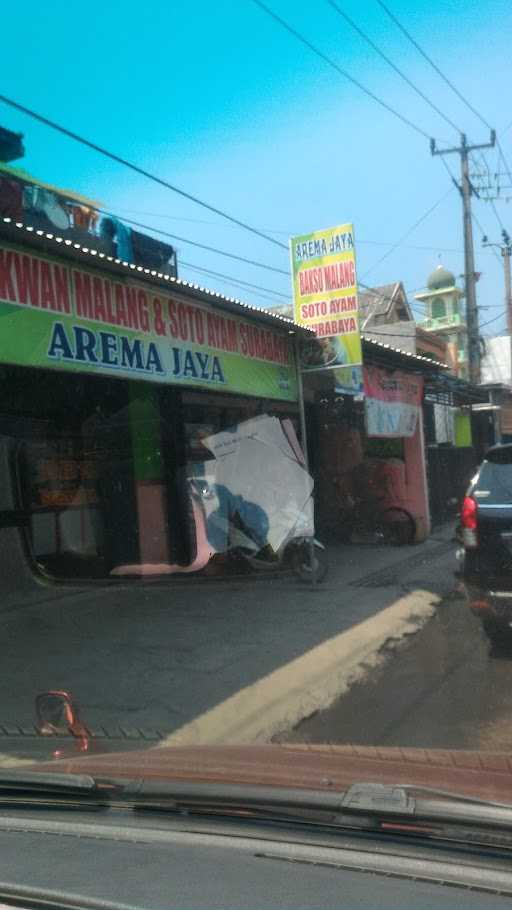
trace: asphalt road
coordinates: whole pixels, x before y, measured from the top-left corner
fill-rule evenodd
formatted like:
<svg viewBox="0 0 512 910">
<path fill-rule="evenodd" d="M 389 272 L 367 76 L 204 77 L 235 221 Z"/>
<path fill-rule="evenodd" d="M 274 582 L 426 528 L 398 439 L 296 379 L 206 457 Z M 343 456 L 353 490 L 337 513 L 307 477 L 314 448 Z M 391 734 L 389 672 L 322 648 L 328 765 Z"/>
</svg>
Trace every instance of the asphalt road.
<svg viewBox="0 0 512 910">
<path fill-rule="evenodd" d="M 205 579 L 162 583 L 37 588 L 0 615 L 2 682 L 0 689 L 0 762 L 45 758 L 58 744 L 35 735 L 34 697 L 38 692 L 58 688 L 72 692 L 101 751 L 150 748 L 159 743 L 172 744 L 267 742 L 316 710 L 322 710 L 381 662 L 381 650 L 386 643 L 397 648 L 428 620 L 453 583 L 454 556 L 451 529 L 446 526 L 418 547 L 405 548 L 336 546 L 331 553 L 331 571 L 326 581 L 313 588 L 288 575 L 263 578 Z"/>
<path fill-rule="evenodd" d="M 373 670 L 327 710 L 318 713 L 305 720 L 280 741 L 322 743 L 354 743 L 365 745 L 510 751 L 512 747 L 512 645 L 491 648 L 478 621 L 471 615 L 461 595 L 453 595 L 444 599 L 427 625 L 392 650 L 384 664 Z"/>
</svg>

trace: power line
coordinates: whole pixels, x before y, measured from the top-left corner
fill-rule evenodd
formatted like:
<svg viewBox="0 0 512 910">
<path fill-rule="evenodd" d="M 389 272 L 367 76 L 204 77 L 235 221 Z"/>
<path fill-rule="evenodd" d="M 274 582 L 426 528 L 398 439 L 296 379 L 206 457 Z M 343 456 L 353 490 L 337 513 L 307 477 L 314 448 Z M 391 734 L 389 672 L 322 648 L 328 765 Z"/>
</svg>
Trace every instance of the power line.
<svg viewBox="0 0 512 910">
<path fill-rule="evenodd" d="M 368 269 L 365 271 L 364 276 L 368 275 L 372 271 L 376 268 L 398 248 L 416 229 L 447 197 L 452 191 L 452 187 L 450 187 L 447 192 L 443 194 L 441 198 L 428 209 L 396 243 L 376 262 Z"/>
<path fill-rule="evenodd" d="M 366 293 L 369 293 L 376 297 L 380 299 L 391 301 L 394 298 L 388 294 L 383 294 L 376 289 L 365 284 L 359 280 L 357 281 L 358 287 L 363 288 Z M 422 288 L 415 288 L 407 290 L 405 288 L 404 291 L 406 298 L 417 291 L 422 290 Z M 394 284 L 398 284 L 401 282 L 394 282 Z"/>
<path fill-rule="evenodd" d="M 167 218 L 173 220 L 184 221 L 213 226 L 218 225 L 218 222 L 208 221 L 201 221 L 196 219 L 182 218 L 164 213 L 152 212 L 145 212 L 138 210 L 120 208 L 120 212 L 124 211 L 148 217 L 163 218 Z M 462 253 L 464 250 L 457 248 L 448 248 L 437 246 L 402 244 L 405 249 L 424 251 L 433 251 L 451 253 Z M 357 238 L 357 246 L 375 246 L 392 247 L 395 241 L 386 241 L 364 240 Z M 143 227 L 147 230 L 157 231 L 157 228 L 149 225 L 143 225 L 130 219 L 124 215 L 115 215 L 122 221 Z M 294 236 L 299 231 L 286 231 L 270 229 L 266 229 L 268 233 L 274 233 L 289 237 Z M 195 242 L 170 233 L 164 235 L 191 244 Z M 483 255 L 490 255 L 488 251 L 483 251 Z M 442 158 L 443 164 L 447 167 L 444 157 Z M 269 268 L 264 263 L 262 267 Z M 223 255 L 223 250 L 218 252 Z M 253 261 L 248 260 L 251 265 Z M 212 251 L 217 252 L 213 247 Z M 98 209 L 100 213 L 103 211 Z"/>
<path fill-rule="evenodd" d="M 255 228 L 245 222 L 202 200 L 198 197 L 181 189 L 128 160 L 114 153 L 38 113 L 3 95 L 0 95 L 0 101 L 32 118 L 56 131 L 93 150 L 115 162 L 124 166 L 138 174 L 204 208 L 259 237 L 281 248 L 287 249 L 286 245 Z"/>
<path fill-rule="evenodd" d="M 490 131 L 492 128 L 485 118 L 480 114 L 445 75 L 424 50 L 386 5 L 382 0 L 377 0 L 378 3 L 388 16 L 411 43 L 436 72 L 464 104 Z"/>
<path fill-rule="evenodd" d="M 497 209 L 495 203 L 493 199 L 490 199 L 491 206 L 495 215 L 501 230 L 505 230 L 505 228 Z"/>
<path fill-rule="evenodd" d="M 312 43 L 285 20 L 268 7 L 262 0 L 252 0 L 255 4 L 277 23 L 332 68 L 340 75 L 349 81 L 365 94 L 416 132 L 429 140 L 429 135 L 422 129 L 397 111 L 367 88 Z"/>
<path fill-rule="evenodd" d="M 482 226 L 473 210 L 472 217 L 481 232 L 483 238 L 488 235 L 488 232 L 484 230 Z M 497 260 L 501 266 L 501 258 L 496 251 L 494 247 L 491 247 L 491 251 L 494 255 Z"/>
<path fill-rule="evenodd" d="M 392 332 L 389 333 L 375 330 L 371 327 L 367 327 L 362 332 L 362 336 L 377 335 L 391 339 L 395 342 L 402 338 L 405 339 L 416 339 L 417 337 L 416 333 L 412 334 L 398 333 L 395 334 Z"/>
<path fill-rule="evenodd" d="M 329 4 L 337 13 L 340 17 L 344 19 L 369 46 L 400 76 L 405 83 L 442 118 L 445 122 L 457 132 L 461 132 L 460 128 L 435 105 L 395 64 L 369 36 L 356 24 L 346 12 L 339 7 L 335 0 L 326 0 Z"/>
<path fill-rule="evenodd" d="M 287 302 L 279 298 L 273 296 L 272 292 L 268 293 L 264 291 L 253 292 L 251 288 L 246 285 L 241 285 L 235 280 L 223 279 L 223 287 L 231 289 L 231 293 L 235 292 L 238 297 L 242 294 L 242 299 L 246 299 L 248 294 L 253 293 L 257 293 L 257 299 L 259 303 L 267 308 L 271 307 L 287 307 Z M 188 266 L 188 271 L 191 282 L 204 281 L 205 277 L 202 269 Z M 216 280 L 207 273 L 205 278 L 209 282 L 207 287 L 212 288 L 212 282 Z"/>
<path fill-rule="evenodd" d="M 197 219 L 174 215 L 162 212 L 148 212 L 130 208 L 120 207 L 119 211 L 139 216 L 146 217 L 164 218 L 169 220 L 199 224 L 207 226 L 219 226 L 220 222 L 201 219 Z"/>
<path fill-rule="evenodd" d="M 506 316 L 506 311 L 504 311 L 499 314 L 491 319 L 483 323 L 480 327 L 481 329 L 486 326 L 497 321 L 505 316 Z"/>
<path fill-rule="evenodd" d="M 120 220 L 132 225 L 158 234 L 196 247 L 235 260 L 240 261 L 253 266 L 284 275 L 289 278 L 289 271 L 282 269 L 223 250 L 185 238 L 167 231 L 137 221 L 123 216 Z M 105 209 L 89 206 L 96 211 L 106 216 L 116 218 L 117 216 Z"/>
<path fill-rule="evenodd" d="M 365 293 L 373 295 L 378 299 L 391 302 L 394 298 L 388 294 L 383 294 L 360 281 L 358 281 L 358 289 L 363 288 Z M 422 289 L 423 288 L 416 288 L 414 289 L 404 290 L 407 304 L 413 309 L 417 309 L 419 310 L 428 308 L 428 304 L 426 302 L 418 301 L 414 303 L 409 300 L 409 296 Z"/>
<path fill-rule="evenodd" d="M 497 144 L 503 165 L 510 181 L 512 184 L 512 174 L 510 168 L 506 159 L 505 158 L 501 144 L 498 138 L 497 140 Z"/>
<path fill-rule="evenodd" d="M 446 161 L 444 155 L 439 156 L 446 171 L 456 189 L 461 193 L 461 189 L 460 185 L 452 171 L 450 167 Z"/>
<path fill-rule="evenodd" d="M 389 338 L 393 333 L 388 333 L 372 329 L 373 328 L 369 327 L 364 330 L 363 334 L 368 334 L 385 336 Z M 481 329 L 493 323 L 506 316 L 506 312 L 504 311 L 499 314 L 483 323 L 480 327 Z M 395 335 L 395 338 L 410 338 L 412 339 L 417 337 L 416 333 L 412 334 L 399 334 Z"/>
<path fill-rule="evenodd" d="M 289 280 L 290 275 L 289 271 L 255 260 L 198 242 L 147 224 L 138 221 L 124 216 L 119 216 L 107 209 L 95 206 L 89 203 L 88 207 L 102 215 L 122 221 L 133 226 L 138 227 L 145 231 L 149 231 L 179 242 L 185 243 L 195 247 L 201 249 L 253 266 L 286 276 Z M 61 194 L 65 199 L 65 192 Z M 289 247 L 283 245 L 286 250 Z"/>
<path fill-rule="evenodd" d="M 148 212 L 121 207 L 118 211 L 122 212 L 126 212 L 147 217 L 162 218 L 212 226 L 219 226 L 219 222 L 185 218 L 160 212 Z M 451 253 L 461 253 L 464 251 L 459 248 L 449 248 L 437 246 L 402 244 L 405 249 L 424 251 L 433 251 Z M 358 237 L 357 242 L 357 246 L 376 246 L 389 247 L 393 245 L 394 241 L 387 241 L 363 240 Z M 294 236 L 299 233 L 298 230 L 287 231 L 265 228 L 266 232 L 285 236 L 289 238 Z M 128 218 L 124 215 L 118 215 L 119 219 L 128 222 Z M 153 227 L 147 226 L 146 229 L 157 230 Z M 492 255 L 486 251 L 482 251 L 484 255 Z M 446 168 L 446 161 L 442 159 Z M 182 242 L 189 242 L 187 239 Z"/>
<path fill-rule="evenodd" d="M 248 282 L 244 280 L 199 266 L 180 259 L 180 264 L 189 269 L 198 273 L 225 280 L 229 284 L 262 292 L 267 295 L 274 295 L 290 302 L 290 295 L 276 290 Z"/>
<path fill-rule="evenodd" d="M 407 249 L 421 251 L 426 251 L 442 253 L 455 253 L 460 254 L 464 252 L 462 248 L 449 248 L 438 246 L 417 245 L 407 244 L 402 244 L 403 249 Z M 372 245 L 389 247 L 393 246 L 394 242 L 384 241 L 362 241 L 358 238 L 357 242 L 357 246 L 362 245 Z M 484 251 L 485 255 L 489 255 L 491 254 Z"/>
</svg>

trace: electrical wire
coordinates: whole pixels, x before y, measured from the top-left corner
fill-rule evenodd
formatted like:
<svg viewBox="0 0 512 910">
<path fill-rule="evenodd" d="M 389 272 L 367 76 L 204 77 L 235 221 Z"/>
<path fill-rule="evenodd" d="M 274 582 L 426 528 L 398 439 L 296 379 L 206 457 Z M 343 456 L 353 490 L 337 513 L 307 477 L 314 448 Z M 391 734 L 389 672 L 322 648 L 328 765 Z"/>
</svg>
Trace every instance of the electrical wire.
<svg viewBox="0 0 512 910">
<path fill-rule="evenodd" d="M 417 336 L 416 333 L 412 334 L 403 334 L 399 333 L 393 334 L 393 332 L 388 333 L 380 331 L 374 330 L 371 326 L 362 331 L 362 336 L 371 336 L 376 335 L 390 339 L 395 343 L 401 338 L 406 339 L 416 339 Z"/>
<path fill-rule="evenodd" d="M 384 295 L 374 288 L 363 283 L 362 281 L 358 280 L 358 287 L 363 288 L 365 292 L 369 293 L 377 297 L 388 300 L 393 300 L 392 296 Z M 420 288 L 417 288 L 407 291 L 404 290 L 405 295 L 411 294 L 418 290 L 422 290 Z M 392 284 L 398 284 L 401 282 L 395 282 Z"/>
<path fill-rule="evenodd" d="M 461 188 L 457 179 L 453 173 L 450 167 L 446 161 L 444 155 L 438 155 L 443 165 L 453 184 L 457 190 L 461 193 Z"/>
<path fill-rule="evenodd" d="M 417 245 L 407 244 L 402 244 L 402 247 L 405 249 L 443 253 L 452 253 L 463 254 L 464 250 L 460 248 L 449 248 L 438 246 Z M 362 241 L 358 238 L 357 242 L 357 246 L 367 244 L 372 245 L 389 247 L 393 246 L 393 242 L 385 241 Z M 489 253 L 485 253 L 485 255 L 490 255 Z"/>
<path fill-rule="evenodd" d="M 318 48 L 284 19 L 275 12 L 261 0 L 251 0 L 256 5 L 284 29 L 306 47 L 344 78 L 349 81 L 370 98 L 378 104 L 396 117 L 406 125 L 425 138 L 430 139 L 430 137 L 425 131 L 380 98 L 367 88 L 327 55 Z"/>
<path fill-rule="evenodd" d="M 428 304 L 425 302 L 418 301 L 414 303 L 408 300 L 409 296 L 416 292 L 416 291 L 423 290 L 422 288 L 417 288 L 410 290 L 404 290 L 407 304 L 412 310 L 417 309 L 423 317 L 424 313 L 422 310 L 428 309 Z M 380 300 L 391 302 L 394 297 L 387 294 L 383 294 L 359 281 L 358 282 L 358 289 L 364 288 L 363 293 L 371 294 Z"/>
<path fill-rule="evenodd" d="M 211 221 L 206 221 L 197 219 L 183 218 L 160 212 L 147 212 L 134 209 L 118 208 L 116 205 L 118 212 L 125 212 L 146 217 L 163 218 L 212 226 L 219 226 L 219 222 Z M 451 253 L 462 253 L 463 250 L 456 248 L 449 248 L 434 246 L 402 244 L 405 249 L 424 251 L 433 251 Z M 357 238 L 357 246 L 376 246 L 389 247 L 393 245 L 394 241 L 386 241 L 364 240 Z M 268 233 L 278 234 L 290 238 L 297 234 L 299 231 L 285 231 L 273 229 L 261 228 Z M 124 215 L 119 213 L 116 217 L 123 221 L 129 219 Z M 154 227 L 146 226 L 146 229 L 157 230 Z"/>
<path fill-rule="evenodd" d="M 126 212 L 147 217 L 164 218 L 212 226 L 219 226 L 219 222 L 199 220 L 197 219 L 183 218 L 160 212 L 144 212 L 139 210 L 120 208 L 118 212 Z M 463 250 L 458 248 L 448 248 L 436 246 L 401 244 L 405 249 L 452 253 L 463 253 Z M 357 246 L 374 246 L 389 247 L 393 245 L 394 241 L 387 241 L 363 240 L 358 237 L 357 242 Z M 291 238 L 299 232 L 297 231 L 285 231 L 273 229 L 262 229 L 269 233 L 277 234 Z M 123 215 L 118 215 L 119 220 L 129 220 Z M 157 230 L 153 227 L 147 226 L 146 229 Z M 484 251 L 485 255 L 490 255 L 490 254 Z"/>
<path fill-rule="evenodd" d="M 503 312 L 481 324 L 479 328 L 480 330 L 485 327 L 493 323 L 506 316 L 506 311 Z M 363 334 L 379 335 L 383 336 L 387 336 L 389 338 L 392 333 L 388 333 L 372 329 L 370 326 L 369 328 L 365 330 Z M 408 338 L 412 339 L 417 337 L 416 333 L 414 334 L 410 334 L 396 335 L 395 338 Z"/>
<path fill-rule="evenodd" d="M 473 210 L 472 213 L 472 218 L 475 222 L 480 231 L 481 231 L 482 237 L 488 236 L 488 232 L 485 231 L 482 226 Z M 497 252 L 494 246 L 491 246 L 490 249 L 493 254 L 501 266 L 501 258 Z"/>
<path fill-rule="evenodd" d="M 112 152 L 23 105 L 1 94 L 0 101 L 60 133 L 89 148 L 161 186 L 204 208 L 245 230 L 279 247 L 287 249 L 286 245 L 245 222 L 202 200 L 198 197 L 185 191 L 130 161 Z"/>
<path fill-rule="evenodd" d="M 480 325 L 480 329 L 481 329 L 497 321 L 505 316 L 506 316 L 506 311 L 501 312 L 501 313 L 489 320 Z"/>
<path fill-rule="evenodd" d="M 196 264 L 190 263 L 180 259 L 180 265 L 198 273 L 225 280 L 228 283 L 240 287 L 258 291 L 268 295 L 272 295 L 281 298 L 290 303 L 290 295 L 276 290 L 248 282 L 244 280 L 199 266 Z"/>
<path fill-rule="evenodd" d="M 441 78 L 451 89 L 463 103 L 490 131 L 492 128 L 485 118 L 479 113 L 440 69 L 423 49 L 382 0 L 377 0 L 377 2 L 383 10 L 421 55 L 425 59 Z"/>
<path fill-rule="evenodd" d="M 510 168 L 506 159 L 505 158 L 501 144 L 498 138 L 496 141 L 501 159 L 508 177 L 512 184 L 512 174 Z"/>
<path fill-rule="evenodd" d="M 222 256 L 273 272 L 284 275 L 289 279 L 289 271 L 255 260 L 245 257 L 195 241 L 191 240 L 161 229 L 140 222 L 123 216 L 120 220 L 124 221 L 129 224 L 158 234 Z M 116 218 L 118 217 L 106 209 L 89 206 L 96 211 L 108 217 L 112 217 Z"/>
<path fill-rule="evenodd" d="M 445 160 L 444 156 L 440 156 L 442 163 L 451 179 L 460 191 L 459 185 L 453 173 Z M 472 218 L 480 229 L 482 236 L 486 236 L 487 234 L 482 227 L 475 214 L 472 210 Z M 495 214 L 502 228 L 503 226 L 493 200 L 491 200 L 492 206 Z M 500 258 L 493 246 L 492 246 L 490 251 L 501 264 Z M 487 162 L 485 162 L 485 163 L 487 167 Z"/>
<path fill-rule="evenodd" d="M 160 212 L 150 212 L 129 208 L 116 206 L 120 212 L 124 212 L 128 214 L 132 214 L 137 216 L 148 217 L 163 218 L 174 221 L 185 222 L 204 225 L 207 226 L 219 226 L 221 222 L 202 219 L 190 218 L 183 216 L 172 215 L 168 213 Z"/>
<path fill-rule="evenodd" d="M 368 35 L 356 24 L 346 12 L 339 7 L 335 0 L 327 0 L 330 6 L 335 10 L 337 14 L 347 22 L 352 28 L 400 77 L 408 86 L 442 118 L 445 122 L 457 132 L 461 132 L 460 128 L 448 117 L 409 79 Z"/>
<path fill-rule="evenodd" d="M 492 198 L 489 200 L 494 213 L 500 227 L 503 232 L 505 229 L 504 225 L 497 209 L 494 201 Z"/>
<path fill-rule="evenodd" d="M 453 190 L 451 186 L 447 192 L 442 195 L 441 198 L 436 201 L 412 226 L 383 256 L 368 269 L 364 273 L 363 278 L 376 268 L 398 248 L 416 229 L 447 197 Z"/>
</svg>

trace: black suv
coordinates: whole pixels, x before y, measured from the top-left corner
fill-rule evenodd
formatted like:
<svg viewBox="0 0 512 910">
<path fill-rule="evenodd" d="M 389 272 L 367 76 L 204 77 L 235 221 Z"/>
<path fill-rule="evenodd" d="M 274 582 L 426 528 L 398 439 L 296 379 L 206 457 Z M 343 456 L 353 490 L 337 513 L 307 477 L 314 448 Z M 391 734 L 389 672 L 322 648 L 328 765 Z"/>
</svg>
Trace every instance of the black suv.
<svg viewBox="0 0 512 910">
<path fill-rule="evenodd" d="M 462 579 L 471 609 L 478 615 L 489 638 L 493 641 L 512 636 L 512 444 L 504 444 L 489 449 L 468 490 L 462 505 L 459 532 L 458 536 L 464 549 L 459 551 L 460 569 L 459 577 Z"/>
</svg>

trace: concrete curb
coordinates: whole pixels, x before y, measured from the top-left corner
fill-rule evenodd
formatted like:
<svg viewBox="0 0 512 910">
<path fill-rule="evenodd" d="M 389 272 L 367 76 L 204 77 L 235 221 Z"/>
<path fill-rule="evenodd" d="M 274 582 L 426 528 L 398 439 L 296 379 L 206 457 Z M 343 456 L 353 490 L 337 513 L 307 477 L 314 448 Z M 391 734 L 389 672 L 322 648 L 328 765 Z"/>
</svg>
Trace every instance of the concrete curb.
<svg viewBox="0 0 512 910">
<path fill-rule="evenodd" d="M 244 744 L 270 741 L 274 736 L 292 728 L 312 713 L 327 708 L 355 682 L 363 677 L 367 671 L 386 660 L 382 650 L 386 644 L 396 645 L 405 637 L 419 630 L 433 614 L 441 598 L 426 590 L 416 590 L 399 599 L 376 615 L 328 640 L 239 692 L 163 739 L 157 748 L 169 745 L 226 744 Z"/>
</svg>

